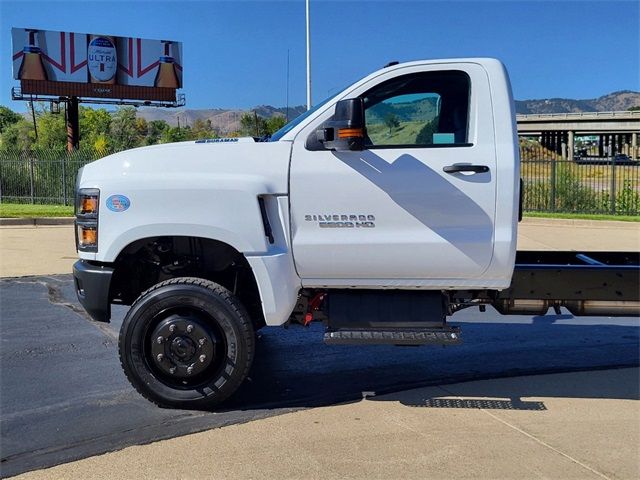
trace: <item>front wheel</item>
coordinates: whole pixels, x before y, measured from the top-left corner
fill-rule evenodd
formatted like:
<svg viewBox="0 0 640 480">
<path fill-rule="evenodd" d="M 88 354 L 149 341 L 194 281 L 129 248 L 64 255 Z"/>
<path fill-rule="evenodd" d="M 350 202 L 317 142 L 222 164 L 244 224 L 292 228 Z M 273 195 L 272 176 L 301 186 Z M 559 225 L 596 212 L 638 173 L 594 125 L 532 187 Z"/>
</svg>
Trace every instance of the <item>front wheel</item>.
<svg viewBox="0 0 640 480">
<path fill-rule="evenodd" d="M 141 395 L 160 406 L 187 409 L 208 409 L 222 402 L 236 391 L 248 374 L 253 360 L 255 345 L 255 336 L 252 323 L 245 309 L 227 289 L 213 282 L 198 278 L 183 277 L 167 280 L 152 287 L 141 295 L 134 303 L 124 319 L 120 332 L 119 343 L 120 360 L 125 373 L 130 382 Z"/>
</svg>

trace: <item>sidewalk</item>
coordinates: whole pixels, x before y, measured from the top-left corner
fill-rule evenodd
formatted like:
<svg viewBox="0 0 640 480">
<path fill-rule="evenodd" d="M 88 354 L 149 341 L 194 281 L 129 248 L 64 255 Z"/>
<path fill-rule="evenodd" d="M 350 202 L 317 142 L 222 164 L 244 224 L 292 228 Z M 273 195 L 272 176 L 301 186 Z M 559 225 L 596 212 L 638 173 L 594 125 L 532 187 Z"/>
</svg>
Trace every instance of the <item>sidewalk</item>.
<svg viewBox="0 0 640 480">
<path fill-rule="evenodd" d="M 640 435 L 639 368 L 510 378 L 425 388 L 371 398 L 354 403 L 311 409 L 127 449 L 15 477 L 22 479 L 112 478 L 155 479 L 163 478 L 278 479 L 402 479 L 448 478 L 501 479 L 542 477 L 547 478 L 640 478 Z M 70 273 L 75 257 L 72 226 L 13 227 L 0 227 L 0 276 Z M 519 229 L 518 248 L 544 250 L 640 250 L 640 224 L 623 222 L 602 222 L 525 219 Z"/>
<path fill-rule="evenodd" d="M 71 273 L 73 264 L 77 259 L 73 224 L 56 226 L 0 226 L 0 277 L 8 277 Z"/>
<path fill-rule="evenodd" d="M 532 218 L 524 218 L 519 226 L 518 237 L 518 250 L 578 250 L 591 251 L 640 251 L 640 223 L 636 222 L 584 220 Z"/>
<path fill-rule="evenodd" d="M 139 446 L 15 477 L 20 479 L 119 478 L 152 479 L 173 478 L 214 479 L 461 479 L 497 479 L 540 478 L 570 479 L 611 478 L 640 479 L 640 411 L 638 399 L 638 369 L 615 370 L 510 378 L 425 388 L 376 397 L 355 403 L 312 409 Z"/>
</svg>

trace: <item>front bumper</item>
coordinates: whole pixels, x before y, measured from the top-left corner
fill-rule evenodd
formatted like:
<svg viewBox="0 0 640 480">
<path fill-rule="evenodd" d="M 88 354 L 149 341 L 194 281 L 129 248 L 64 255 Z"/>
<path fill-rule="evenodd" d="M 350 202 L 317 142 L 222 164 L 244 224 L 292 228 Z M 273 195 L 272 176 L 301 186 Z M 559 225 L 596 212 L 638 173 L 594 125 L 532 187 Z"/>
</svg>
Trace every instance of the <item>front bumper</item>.
<svg viewBox="0 0 640 480">
<path fill-rule="evenodd" d="M 74 283 L 77 295 L 80 302 L 83 307 L 94 320 L 100 322 L 109 322 L 111 314 L 109 295 L 111 281 L 114 270 L 113 268 L 103 265 L 92 264 L 85 260 L 79 260 L 73 266 Z"/>
</svg>

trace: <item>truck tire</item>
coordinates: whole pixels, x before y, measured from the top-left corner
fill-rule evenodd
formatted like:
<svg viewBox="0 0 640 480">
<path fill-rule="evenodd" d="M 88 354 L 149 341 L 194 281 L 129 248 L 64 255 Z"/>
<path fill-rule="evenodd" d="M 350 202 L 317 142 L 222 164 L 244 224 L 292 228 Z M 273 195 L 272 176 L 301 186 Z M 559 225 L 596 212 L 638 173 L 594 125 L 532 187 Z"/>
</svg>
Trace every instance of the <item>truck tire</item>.
<svg viewBox="0 0 640 480">
<path fill-rule="evenodd" d="M 210 409 L 225 400 L 237 390 L 248 374 L 253 360 L 255 348 L 255 335 L 251 320 L 244 307 L 227 289 L 213 282 L 198 278 L 185 277 L 171 279 L 157 284 L 141 294 L 131 307 L 124 320 L 120 331 L 119 342 L 120 362 L 129 381 L 140 394 L 159 406 L 186 409 Z"/>
</svg>

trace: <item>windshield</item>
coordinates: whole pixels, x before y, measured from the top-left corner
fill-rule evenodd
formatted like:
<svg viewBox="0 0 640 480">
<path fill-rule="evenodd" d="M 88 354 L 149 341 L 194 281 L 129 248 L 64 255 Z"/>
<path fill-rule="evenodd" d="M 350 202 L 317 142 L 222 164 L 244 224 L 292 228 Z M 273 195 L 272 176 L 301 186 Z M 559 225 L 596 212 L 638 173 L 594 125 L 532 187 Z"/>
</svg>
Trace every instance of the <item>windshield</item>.
<svg viewBox="0 0 640 480">
<path fill-rule="evenodd" d="M 269 141 L 277 141 L 312 114 L 331 100 L 341 94 L 344 89 L 339 92 L 339 93 L 326 98 L 326 99 L 321 102 L 305 112 L 301 114 L 290 122 L 277 131 L 270 137 Z"/>
</svg>

